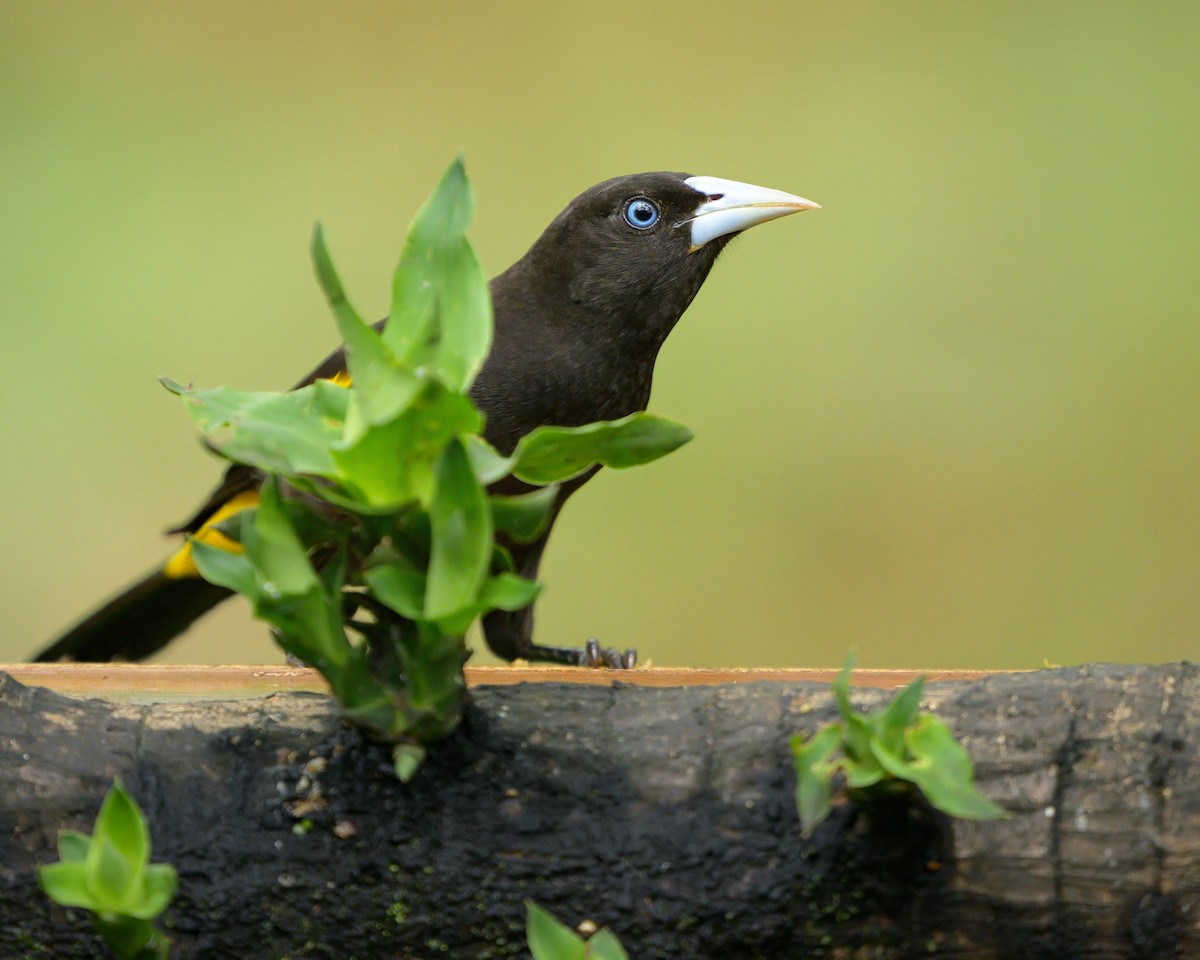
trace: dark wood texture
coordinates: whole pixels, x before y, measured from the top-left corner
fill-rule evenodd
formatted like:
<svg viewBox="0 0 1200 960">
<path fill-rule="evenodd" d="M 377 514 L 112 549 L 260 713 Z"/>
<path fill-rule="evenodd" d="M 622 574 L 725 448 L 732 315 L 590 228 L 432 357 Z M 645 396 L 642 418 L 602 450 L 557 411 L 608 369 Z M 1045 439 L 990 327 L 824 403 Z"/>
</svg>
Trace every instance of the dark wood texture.
<svg viewBox="0 0 1200 960">
<path fill-rule="evenodd" d="M 88 829 L 113 775 L 122 775 L 150 818 L 156 856 L 180 869 L 181 893 L 167 916 L 180 958 L 525 958 L 522 898 L 534 898 L 567 921 L 612 925 L 635 958 L 952 958 L 1032 960 L 1200 957 L 1200 670 L 1187 665 L 1097 666 L 932 683 L 925 703 L 955 729 L 977 762 L 981 790 L 1014 812 L 1008 821 L 979 824 L 948 820 L 924 807 L 901 804 L 866 811 L 844 804 L 808 841 L 800 838 L 787 738 L 833 718 L 826 685 L 769 681 L 674 687 L 549 683 L 475 686 L 464 724 L 406 787 L 389 776 L 387 751 L 358 741 L 323 694 L 282 692 L 233 700 L 149 702 L 74 699 L 0 675 L 0 957 L 102 957 L 85 917 L 51 905 L 36 889 L 33 865 L 52 860 L 57 828 Z M 883 702 L 886 692 L 863 689 L 854 696 L 863 704 Z"/>
</svg>

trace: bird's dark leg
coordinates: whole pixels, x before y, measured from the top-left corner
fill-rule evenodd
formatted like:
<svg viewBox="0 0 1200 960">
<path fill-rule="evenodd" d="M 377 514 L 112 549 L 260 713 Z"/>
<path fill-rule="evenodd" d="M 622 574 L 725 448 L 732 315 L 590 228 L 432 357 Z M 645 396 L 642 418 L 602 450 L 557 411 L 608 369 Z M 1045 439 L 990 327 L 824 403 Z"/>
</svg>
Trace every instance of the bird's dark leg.
<svg viewBox="0 0 1200 960">
<path fill-rule="evenodd" d="M 482 620 L 483 632 L 488 646 L 495 654 L 508 660 L 522 659 L 576 666 L 627 669 L 634 667 L 637 659 L 636 649 L 628 648 L 622 652 L 614 648 L 602 647 L 595 638 L 589 638 L 583 649 L 533 644 L 534 609 L 532 605 L 520 610 L 510 612 L 497 610 L 485 615 Z M 508 544 L 520 575 L 529 579 L 535 579 L 546 541 L 545 537 L 533 544 Z"/>
<path fill-rule="evenodd" d="M 532 642 L 533 606 L 515 612 L 495 611 L 483 618 L 483 631 L 489 647 L 495 654 L 509 660 L 520 659 L 586 667 L 605 667 L 615 669 L 631 669 L 636 665 L 637 653 L 634 648 L 628 648 L 622 652 L 614 648 L 602 647 L 596 638 L 589 638 L 583 648 L 561 647 L 536 644 Z"/>
<path fill-rule="evenodd" d="M 622 652 L 616 648 L 602 647 L 596 637 L 590 637 L 582 648 L 559 647 L 530 644 L 527 651 L 524 655 L 524 659 L 592 668 L 606 667 L 612 669 L 633 669 L 637 662 L 637 652 L 635 648 L 627 648 Z"/>
</svg>

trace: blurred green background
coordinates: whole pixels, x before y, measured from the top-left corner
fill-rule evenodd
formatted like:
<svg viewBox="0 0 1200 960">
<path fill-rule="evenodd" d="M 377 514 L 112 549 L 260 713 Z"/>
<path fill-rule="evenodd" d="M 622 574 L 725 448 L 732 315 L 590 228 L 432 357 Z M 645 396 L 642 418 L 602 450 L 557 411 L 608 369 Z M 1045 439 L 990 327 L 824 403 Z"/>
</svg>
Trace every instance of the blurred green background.
<svg viewBox="0 0 1200 960">
<path fill-rule="evenodd" d="M 538 638 L 573 645 L 592 634 L 667 665 L 836 665 L 853 645 L 863 666 L 1026 667 L 1091 660 L 1153 661 L 1198 656 L 1200 640 L 1200 5 L 1187 2 L 727 4 L 77 3 L 11 0 L 0 6 L 0 308 L 5 406 L 0 659 L 20 659 L 167 551 L 161 530 L 186 517 L 219 474 L 158 377 L 263 390 L 288 386 L 336 343 L 306 258 L 311 223 L 320 218 L 353 297 L 368 315 L 385 314 L 389 281 L 408 219 L 456 151 L 464 149 L 480 206 L 473 237 L 489 274 L 507 267 L 575 193 L 611 175 L 664 168 L 744 180 L 817 199 L 825 209 L 754 229 L 730 248 L 660 356 L 652 408 L 689 424 L 698 439 L 663 462 L 639 471 L 602 474 L 565 511 L 546 559 Z M 278 660 L 241 601 L 233 601 L 167 652 L 173 662 Z"/>
</svg>

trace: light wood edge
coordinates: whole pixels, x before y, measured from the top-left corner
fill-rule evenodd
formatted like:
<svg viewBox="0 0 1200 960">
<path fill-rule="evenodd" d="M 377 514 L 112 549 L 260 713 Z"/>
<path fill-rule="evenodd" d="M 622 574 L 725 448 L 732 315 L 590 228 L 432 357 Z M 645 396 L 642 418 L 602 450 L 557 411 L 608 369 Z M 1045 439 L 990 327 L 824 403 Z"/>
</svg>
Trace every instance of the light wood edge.
<svg viewBox="0 0 1200 960">
<path fill-rule="evenodd" d="M 327 692 L 327 686 L 316 670 L 279 665 L 170 665 L 148 664 L 23 664 L 0 664 L 0 670 L 25 685 L 45 687 L 66 695 L 124 699 L 209 699 L 253 697 L 276 692 Z M 623 671 L 528 665 L 466 667 L 468 686 L 548 682 L 607 685 L 617 682 L 636 686 L 669 687 L 712 685 L 765 681 L 830 683 L 839 671 L 835 669 L 783 668 L 689 668 L 649 667 Z M 976 680 L 1005 671 L 926 669 L 854 670 L 851 683 L 864 687 L 893 688 L 904 686 L 923 674 L 929 683 L 952 680 Z"/>
</svg>

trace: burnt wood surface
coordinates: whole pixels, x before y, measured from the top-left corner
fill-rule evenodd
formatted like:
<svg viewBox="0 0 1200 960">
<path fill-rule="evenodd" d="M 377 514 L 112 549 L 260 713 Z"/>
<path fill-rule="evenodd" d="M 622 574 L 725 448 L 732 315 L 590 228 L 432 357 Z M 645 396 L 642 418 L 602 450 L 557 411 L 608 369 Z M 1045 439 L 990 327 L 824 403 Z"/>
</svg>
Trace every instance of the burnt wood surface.
<svg viewBox="0 0 1200 960">
<path fill-rule="evenodd" d="M 33 865 L 52 861 L 59 827 L 89 831 L 100 801 L 115 775 L 122 776 L 150 820 L 155 856 L 180 870 L 180 893 L 164 919 L 179 958 L 525 958 L 523 899 L 531 897 L 572 925 L 588 920 L 614 928 L 635 960 L 655 958 L 1012 958 L 1200 958 L 1200 670 L 1175 666 L 1094 666 L 930 684 L 924 704 L 951 725 L 975 759 L 981 790 L 1014 813 L 1010 820 L 980 824 L 949 820 L 917 803 L 864 809 L 846 803 L 807 841 L 799 835 L 788 737 L 834 719 L 827 685 L 767 682 L 681 687 L 555 683 L 475 687 L 461 730 L 436 748 L 412 784 L 399 784 L 390 773 L 387 750 L 361 742 L 326 696 L 306 691 L 224 701 L 137 703 L 71 698 L 0 675 L 0 958 L 106 957 L 83 914 L 54 906 L 37 889 Z M 885 691 L 856 690 L 860 705 L 882 703 Z"/>
</svg>

